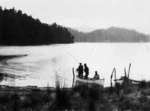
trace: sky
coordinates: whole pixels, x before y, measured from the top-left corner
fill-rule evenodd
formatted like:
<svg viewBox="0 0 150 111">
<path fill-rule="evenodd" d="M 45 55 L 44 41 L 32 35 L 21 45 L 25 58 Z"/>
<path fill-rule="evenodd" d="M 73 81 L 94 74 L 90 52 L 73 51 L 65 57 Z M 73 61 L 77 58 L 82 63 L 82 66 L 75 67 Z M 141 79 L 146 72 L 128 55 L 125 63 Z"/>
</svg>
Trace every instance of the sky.
<svg viewBox="0 0 150 111">
<path fill-rule="evenodd" d="M 70 27 L 74 28 L 84 26 L 94 29 L 108 28 L 113 26 L 115 27 L 119 27 L 131 29 L 134 29 L 138 31 L 146 34 L 150 34 L 150 0 L 0 0 L 0 6 L 8 8 L 8 9 L 13 7 L 18 10 L 22 10 L 23 12 L 28 14 L 35 18 L 37 18 L 42 22 L 46 23 L 51 24 L 55 22 L 58 24 L 68 27 Z"/>
</svg>

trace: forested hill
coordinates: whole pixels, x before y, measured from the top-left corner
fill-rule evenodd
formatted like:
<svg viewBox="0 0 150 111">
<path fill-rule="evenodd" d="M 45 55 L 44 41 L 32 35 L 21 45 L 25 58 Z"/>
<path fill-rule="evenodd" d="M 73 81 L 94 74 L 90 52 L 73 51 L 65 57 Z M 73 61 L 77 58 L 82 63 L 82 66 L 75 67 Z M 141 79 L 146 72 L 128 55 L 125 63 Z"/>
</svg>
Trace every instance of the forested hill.
<svg viewBox="0 0 150 111">
<path fill-rule="evenodd" d="M 70 43 L 74 42 L 74 38 L 71 34 L 67 29 L 67 28 L 60 26 L 55 23 L 51 25 L 46 24 L 42 23 L 37 19 L 35 19 L 19 10 L 20 11 L 16 11 L 13 7 L 13 9 L 2 9 L 0 6 L 0 45 L 42 45 L 46 44 L 65 43 Z"/>
<path fill-rule="evenodd" d="M 101 29 L 93 31 L 89 33 L 77 32 L 79 31 L 75 30 L 68 28 L 68 29 L 72 34 L 75 38 L 75 42 L 150 42 L 150 36 L 148 35 L 146 35 L 142 33 L 140 33 L 134 30 L 131 30 L 122 28 L 110 27 L 112 28 L 105 29 Z"/>
</svg>

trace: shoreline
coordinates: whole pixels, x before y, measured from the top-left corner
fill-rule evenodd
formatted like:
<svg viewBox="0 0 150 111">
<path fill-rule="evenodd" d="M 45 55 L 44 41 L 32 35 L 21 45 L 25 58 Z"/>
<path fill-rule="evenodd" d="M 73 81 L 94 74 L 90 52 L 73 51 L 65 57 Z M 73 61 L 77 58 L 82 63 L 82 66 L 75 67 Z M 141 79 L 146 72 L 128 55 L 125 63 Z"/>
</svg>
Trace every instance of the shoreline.
<svg viewBox="0 0 150 111">
<path fill-rule="evenodd" d="M 25 55 L 0 55 L 0 62 L 1 62 L 8 59 L 17 58 L 27 56 L 27 54 Z M 14 75 L 9 75 L 5 73 L 0 72 L 0 82 L 3 81 L 4 77 L 8 77 L 13 78 L 16 76 Z M 1 84 L 0 86 L 1 88 Z"/>
<path fill-rule="evenodd" d="M 26 54 L 24 55 L 0 55 L 0 63 L 2 60 L 15 58 L 29 56 Z"/>
</svg>

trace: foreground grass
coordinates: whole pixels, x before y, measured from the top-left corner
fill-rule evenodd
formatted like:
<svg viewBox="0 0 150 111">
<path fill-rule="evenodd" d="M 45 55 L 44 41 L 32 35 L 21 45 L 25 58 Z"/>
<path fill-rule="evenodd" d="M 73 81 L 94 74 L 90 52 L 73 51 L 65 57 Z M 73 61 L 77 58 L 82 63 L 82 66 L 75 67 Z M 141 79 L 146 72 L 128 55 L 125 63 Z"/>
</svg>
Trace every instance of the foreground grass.
<svg viewBox="0 0 150 111">
<path fill-rule="evenodd" d="M 99 103 L 103 104 L 106 101 L 103 96 L 103 89 L 98 87 L 88 87 L 85 85 L 82 86 L 78 86 L 72 89 L 69 89 L 61 88 L 58 86 L 55 91 L 47 90 L 43 91 L 37 90 L 33 90 L 25 94 L 26 93 L 21 94 L 14 91 L 1 92 L 0 95 L 0 111 L 31 111 L 52 111 L 56 110 L 57 111 L 71 110 L 96 111 L 99 107 L 99 109 L 105 107 L 99 104 Z"/>
<path fill-rule="evenodd" d="M 6 92 L 0 91 L 0 111 L 123 111 L 127 110 L 134 111 L 149 111 L 150 109 L 150 89 L 148 81 L 144 83 L 143 81 L 138 85 L 132 85 L 126 88 L 118 85 L 112 88 L 111 96 L 110 93 L 110 88 L 102 88 L 98 86 L 95 86 L 89 87 L 85 85 L 79 86 L 77 86 L 71 89 L 61 88 L 60 89 L 59 85 L 57 86 L 55 91 L 53 91 L 48 88 L 44 91 L 38 90 L 32 90 L 27 93 L 19 93 L 16 91 L 8 91 Z M 119 90 L 117 89 L 119 86 Z M 119 95 L 118 97 L 118 93 L 119 91 Z"/>
</svg>

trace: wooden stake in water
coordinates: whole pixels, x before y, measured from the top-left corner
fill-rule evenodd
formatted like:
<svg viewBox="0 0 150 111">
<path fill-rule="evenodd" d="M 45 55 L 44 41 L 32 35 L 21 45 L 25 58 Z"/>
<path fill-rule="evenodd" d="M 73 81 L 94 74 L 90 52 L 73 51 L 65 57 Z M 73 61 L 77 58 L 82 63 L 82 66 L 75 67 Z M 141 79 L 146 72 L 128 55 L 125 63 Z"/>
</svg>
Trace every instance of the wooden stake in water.
<svg viewBox="0 0 150 111">
<path fill-rule="evenodd" d="M 129 78 L 131 66 L 131 63 L 129 64 L 128 75 L 128 80 Z"/>
<path fill-rule="evenodd" d="M 115 85 L 116 83 L 116 68 L 114 68 L 115 78 Z"/>
<path fill-rule="evenodd" d="M 110 79 L 110 93 L 111 95 L 112 84 L 112 80 L 115 69 L 116 68 L 114 68 L 111 74 Z M 115 83 L 116 81 L 116 74 L 115 76 Z"/>
<path fill-rule="evenodd" d="M 74 80 L 75 76 L 74 72 L 74 68 L 72 68 L 73 76 L 72 89 L 74 86 Z"/>
<path fill-rule="evenodd" d="M 129 79 L 131 66 L 131 62 L 129 65 L 128 74 L 128 85 L 129 83 Z"/>
</svg>

